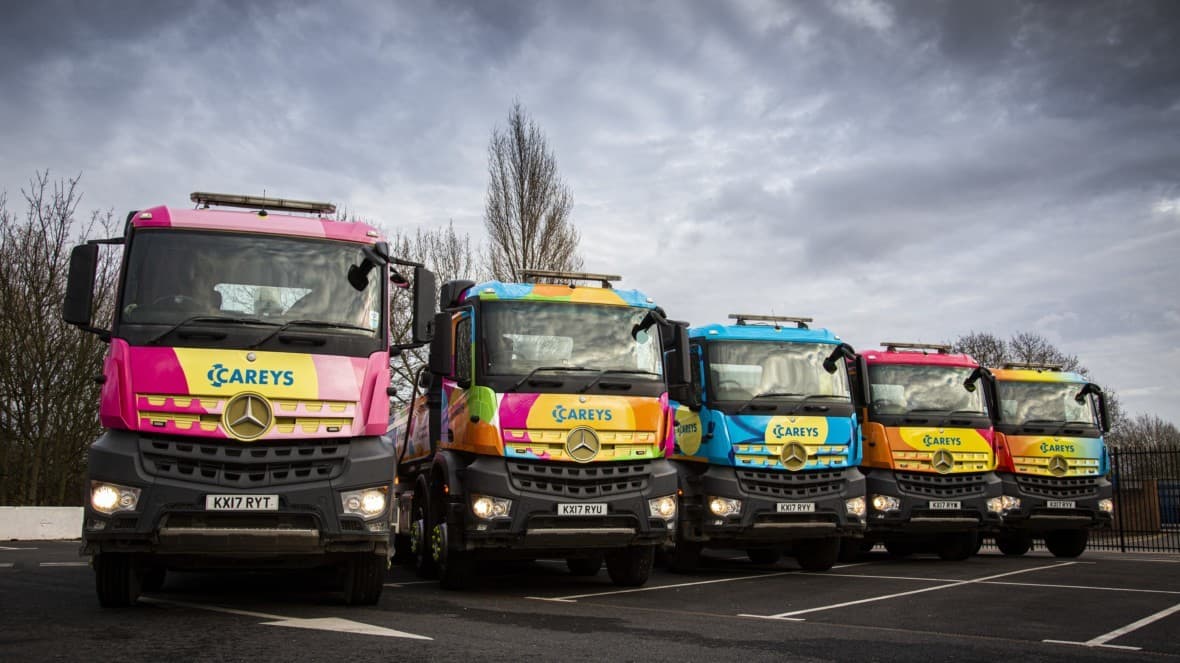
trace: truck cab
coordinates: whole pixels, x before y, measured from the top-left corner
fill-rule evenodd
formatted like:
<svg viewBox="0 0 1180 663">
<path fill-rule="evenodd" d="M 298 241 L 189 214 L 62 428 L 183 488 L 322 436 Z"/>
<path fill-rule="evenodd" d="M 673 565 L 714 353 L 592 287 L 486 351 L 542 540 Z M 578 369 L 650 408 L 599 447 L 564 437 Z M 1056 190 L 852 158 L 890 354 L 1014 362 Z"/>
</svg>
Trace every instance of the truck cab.
<svg viewBox="0 0 1180 663">
<path fill-rule="evenodd" d="M 672 570 L 689 571 L 697 565 L 702 547 L 743 548 L 755 563 L 773 563 L 786 551 L 806 570 L 826 570 L 835 563 L 842 537 L 859 537 L 864 529 L 865 483 L 857 468 L 860 461 L 860 434 L 845 361 L 856 353 L 829 330 L 809 328 L 810 318 L 732 314 L 733 325 L 715 324 L 689 329 L 691 380 L 687 388 L 677 388 L 675 462 L 683 497 L 674 545 L 669 554 Z"/>
<path fill-rule="evenodd" d="M 949 345 L 885 342 L 884 349 L 864 352 L 864 366 L 854 373 L 867 389 L 856 391 L 867 398 L 858 407 L 864 427 L 864 452 L 861 467 L 867 482 L 868 520 L 862 550 L 881 542 L 895 557 L 932 549 L 943 559 L 965 559 L 978 550 L 981 534 L 999 524 L 1002 505 L 1001 481 L 995 473 L 996 459 L 993 433 L 985 387 L 986 373 L 972 357 L 952 353 Z"/>
<path fill-rule="evenodd" d="M 420 576 L 438 578 L 445 589 L 466 587 L 478 563 L 502 559 L 565 558 L 572 574 L 596 575 L 604 561 L 612 581 L 623 586 L 643 585 L 650 573 L 654 553 L 673 533 L 677 508 L 676 472 L 667 458 L 672 444 L 672 421 L 666 383 L 683 380 L 686 370 L 670 357 L 685 357 L 685 327 L 669 322 L 649 297 L 638 291 L 611 287 L 617 276 L 531 270 L 523 283 L 452 281 L 442 286 L 428 368 L 420 378 L 423 394 L 394 421 L 391 432 L 400 448 L 396 487 L 398 547 L 405 547 Z"/>
<path fill-rule="evenodd" d="M 1083 376 L 1050 364 L 1010 363 L 999 369 L 992 369 L 995 407 L 993 414 L 999 458 L 997 471 L 1003 483 L 1004 506 L 1003 520 L 995 536 L 998 548 L 1007 555 L 1019 555 L 1029 551 L 1035 538 L 1043 539 L 1048 550 L 1058 557 L 1077 557 L 1085 550 L 1091 529 L 1111 526 L 1113 506 L 1109 458 L 1102 435 L 1110 429 L 1103 390 Z"/>
<path fill-rule="evenodd" d="M 63 318 L 111 344 L 101 375 L 100 419 L 105 432 L 88 449 L 89 486 L 82 533 L 83 553 L 92 555 L 98 598 L 103 607 L 133 604 L 142 589 L 158 589 L 169 569 L 338 567 L 347 603 L 372 604 L 379 599 L 390 552 L 390 501 L 394 446 L 384 434 L 389 411 L 390 287 L 410 283 L 394 266 L 411 266 L 416 310 L 412 326 L 417 345 L 428 341 L 435 277 L 423 267 L 393 258 L 376 230 L 363 224 L 332 221 L 332 204 L 194 192 L 195 209 L 157 207 L 129 213 L 123 237 L 80 245 L 73 250 Z M 109 329 L 94 326 L 94 284 L 101 243 L 123 247 L 113 320 Z"/>
</svg>

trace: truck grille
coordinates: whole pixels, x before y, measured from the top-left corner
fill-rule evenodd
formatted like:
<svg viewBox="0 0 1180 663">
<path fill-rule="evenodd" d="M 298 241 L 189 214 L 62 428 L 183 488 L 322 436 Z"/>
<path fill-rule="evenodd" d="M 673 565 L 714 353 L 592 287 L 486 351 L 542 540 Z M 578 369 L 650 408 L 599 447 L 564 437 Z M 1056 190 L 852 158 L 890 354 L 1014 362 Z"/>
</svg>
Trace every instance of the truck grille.
<svg viewBox="0 0 1180 663">
<path fill-rule="evenodd" d="M 1031 475 L 1015 474 L 1016 481 L 1020 491 L 1024 494 L 1046 498 L 1078 498 L 1093 497 L 1099 495 L 1098 477 L 1050 477 Z"/>
<path fill-rule="evenodd" d="M 140 438 L 139 450 L 145 471 L 152 476 L 214 486 L 248 489 L 334 479 L 342 475 L 349 452 L 348 444 L 246 445 L 235 442 L 201 442 Z"/>
<path fill-rule="evenodd" d="M 603 497 L 646 490 L 651 471 L 648 462 L 628 463 L 616 462 L 593 465 L 581 465 L 566 463 L 541 463 L 508 461 L 508 472 L 512 487 L 521 490 L 553 496 L 583 499 Z"/>
<path fill-rule="evenodd" d="M 738 468 L 736 473 L 740 487 L 748 494 L 786 499 L 801 500 L 816 498 L 838 493 L 843 489 L 846 478 L 846 470 L 830 471 L 825 470 L 805 472 L 765 471 L 747 470 Z"/>
<path fill-rule="evenodd" d="M 925 497 L 947 498 L 970 497 L 986 494 L 986 482 L 984 474 L 969 474 L 971 473 L 941 475 L 937 474 L 896 472 L 895 477 L 899 488 L 903 493 Z"/>
</svg>

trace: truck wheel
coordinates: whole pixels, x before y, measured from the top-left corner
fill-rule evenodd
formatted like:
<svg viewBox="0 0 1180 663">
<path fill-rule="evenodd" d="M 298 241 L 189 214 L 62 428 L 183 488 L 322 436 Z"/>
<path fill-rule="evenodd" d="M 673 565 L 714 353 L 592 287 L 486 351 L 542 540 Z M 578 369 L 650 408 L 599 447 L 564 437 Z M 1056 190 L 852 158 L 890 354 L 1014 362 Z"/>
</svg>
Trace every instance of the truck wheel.
<svg viewBox="0 0 1180 663">
<path fill-rule="evenodd" d="M 375 605 L 378 601 L 383 589 L 388 563 L 384 556 L 367 553 L 360 553 L 345 563 L 343 587 L 344 600 L 347 605 Z"/>
<path fill-rule="evenodd" d="M 574 576 L 585 577 L 589 577 L 597 575 L 603 564 L 604 560 L 603 555 L 592 555 L 588 557 L 572 557 L 565 560 L 570 573 Z"/>
<path fill-rule="evenodd" d="M 441 587 L 450 590 L 460 590 L 469 586 L 474 575 L 474 564 L 470 553 L 463 551 L 456 551 L 450 547 L 446 522 L 438 522 L 431 528 L 431 542 L 430 546 Z"/>
<path fill-rule="evenodd" d="M 141 580 L 141 587 L 144 592 L 160 592 L 163 586 L 166 578 L 166 568 L 159 566 L 148 566 L 143 569 Z"/>
<path fill-rule="evenodd" d="M 667 565 L 669 570 L 676 573 L 688 573 L 693 571 L 699 566 L 701 553 L 703 546 L 701 542 L 685 540 L 678 535 L 675 544 L 667 553 Z"/>
<path fill-rule="evenodd" d="M 907 557 L 913 554 L 916 550 L 915 545 L 910 541 L 898 539 L 886 539 L 883 545 L 890 556 L 898 559 Z"/>
<path fill-rule="evenodd" d="M 751 548 L 746 550 L 747 555 L 751 562 L 755 564 L 764 565 L 774 564 L 780 560 L 782 555 L 780 550 L 773 548 Z"/>
<path fill-rule="evenodd" d="M 939 536 L 936 541 L 937 554 L 941 559 L 949 561 L 960 561 L 968 559 L 976 549 L 978 535 L 975 531 L 963 533 L 945 534 Z"/>
<path fill-rule="evenodd" d="M 632 546 L 619 550 L 605 554 L 605 560 L 609 576 L 615 585 L 627 587 L 638 587 L 646 583 L 650 575 L 654 560 L 655 546 Z"/>
<path fill-rule="evenodd" d="M 1070 558 L 1078 557 L 1085 551 L 1088 541 L 1088 529 L 1077 529 L 1075 530 L 1059 530 L 1047 532 L 1045 536 L 1045 545 L 1054 556 Z"/>
<path fill-rule="evenodd" d="M 93 557 L 97 593 L 100 605 L 105 608 L 118 608 L 127 607 L 135 603 L 142 590 L 142 577 L 141 572 L 131 555 L 123 553 L 104 553 Z"/>
<path fill-rule="evenodd" d="M 429 545 L 426 516 L 427 512 L 425 505 L 416 499 L 412 512 L 410 540 L 410 547 L 414 569 L 418 576 L 425 579 L 433 579 L 437 577 L 437 569 Z"/>
<path fill-rule="evenodd" d="M 1032 546 L 1032 536 L 1026 533 L 1010 533 L 996 535 L 995 540 L 997 547 L 1002 554 L 1009 556 L 1021 556 L 1028 552 Z"/>
<path fill-rule="evenodd" d="M 826 537 L 828 538 L 810 539 L 797 542 L 794 546 L 794 556 L 798 564 L 806 571 L 827 571 L 835 564 L 841 549 L 841 539 L 837 537 Z"/>
</svg>

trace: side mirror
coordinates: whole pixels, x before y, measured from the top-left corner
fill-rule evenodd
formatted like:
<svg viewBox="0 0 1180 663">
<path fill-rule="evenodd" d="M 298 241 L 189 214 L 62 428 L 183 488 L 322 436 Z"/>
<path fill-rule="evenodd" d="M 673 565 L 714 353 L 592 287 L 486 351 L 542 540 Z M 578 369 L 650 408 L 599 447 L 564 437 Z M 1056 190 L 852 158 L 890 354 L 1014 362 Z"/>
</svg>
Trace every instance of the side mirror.
<svg viewBox="0 0 1180 663">
<path fill-rule="evenodd" d="M 348 281 L 357 291 L 364 291 L 369 285 L 368 274 L 379 265 L 384 265 L 390 262 L 388 242 L 380 241 L 371 246 L 362 246 L 361 250 L 363 258 L 359 265 L 350 266 L 347 275 Z"/>
<path fill-rule="evenodd" d="M 63 304 L 62 315 L 65 322 L 92 332 L 92 314 L 94 297 L 93 293 L 98 265 L 99 246 L 95 244 L 83 244 L 73 248 L 71 253 L 66 292 Z"/>
<path fill-rule="evenodd" d="M 414 276 L 412 305 L 413 309 L 412 339 L 415 344 L 423 345 L 430 342 L 439 331 L 436 325 L 435 311 L 436 277 L 434 273 L 422 267 L 415 267 Z M 446 327 L 449 331 L 449 314 Z"/>
<path fill-rule="evenodd" d="M 867 360 L 861 355 L 856 355 L 855 360 L 858 378 L 857 385 L 860 389 L 860 397 L 863 403 L 866 407 L 871 401 L 871 388 Z"/>
<path fill-rule="evenodd" d="M 846 343 L 840 343 L 823 362 L 823 366 L 826 371 L 831 374 L 835 373 L 837 369 L 837 361 L 842 358 L 846 360 L 854 360 L 857 356 L 853 347 Z"/>
<path fill-rule="evenodd" d="M 451 374 L 452 368 L 452 350 L 453 346 L 452 339 L 451 314 L 445 311 L 433 315 L 433 335 L 430 341 L 429 360 L 428 364 L 430 372 L 437 376 L 446 376 Z"/>
<path fill-rule="evenodd" d="M 666 384 L 670 387 L 690 384 L 691 379 L 687 323 L 676 321 L 666 320 L 662 326 L 660 334 L 669 340 L 664 354 Z"/>
</svg>

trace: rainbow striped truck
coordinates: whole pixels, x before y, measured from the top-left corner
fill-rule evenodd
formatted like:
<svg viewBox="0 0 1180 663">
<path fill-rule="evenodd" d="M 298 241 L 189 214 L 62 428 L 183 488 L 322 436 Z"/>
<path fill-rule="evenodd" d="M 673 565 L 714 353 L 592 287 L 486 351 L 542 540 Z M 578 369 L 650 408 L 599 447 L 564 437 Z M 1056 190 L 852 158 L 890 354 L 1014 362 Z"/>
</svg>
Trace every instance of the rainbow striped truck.
<svg viewBox="0 0 1180 663">
<path fill-rule="evenodd" d="M 980 535 L 998 525 L 1002 503 L 1000 479 L 996 476 L 993 432 L 984 389 L 977 384 L 988 375 L 970 356 L 950 353 L 950 345 L 885 342 L 885 350 L 862 353 L 868 371 L 854 370 L 856 379 L 867 385 L 868 399 L 859 405 L 864 428 L 864 457 L 861 467 L 867 479 L 868 521 L 862 551 L 881 541 L 892 556 L 901 556 L 933 548 L 942 559 L 965 560 L 979 549 Z M 846 542 L 845 559 L 853 557 L 855 542 Z"/>
<path fill-rule="evenodd" d="M 996 407 L 993 411 L 999 456 L 998 473 L 1003 482 L 1004 504 L 1003 521 L 994 539 L 1003 554 L 1020 555 L 1030 550 L 1034 537 L 1043 539 L 1049 551 L 1058 557 L 1077 557 L 1085 551 L 1091 529 L 1110 526 L 1113 507 L 1109 460 L 1102 434 L 1110 430 L 1105 397 L 1101 389 L 1079 374 L 1063 371 L 1059 365 L 1012 363 L 992 370 Z"/>
<path fill-rule="evenodd" d="M 683 496 L 674 547 L 669 552 L 670 568 L 683 572 L 696 567 L 703 546 L 744 549 L 753 563 L 775 563 L 785 549 L 806 570 L 827 570 L 836 562 L 842 537 L 859 537 L 864 531 L 865 481 L 857 469 L 860 458 L 860 436 L 845 361 L 856 357 L 854 350 L 826 329 L 809 329 L 810 318 L 733 314 L 736 324 L 703 326 L 689 330 L 691 384 L 672 390 L 677 400 L 675 459 Z"/>
<path fill-rule="evenodd" d="M 640 586 L 649 578 L 655 549 L 670 539 L 677 511 L 676 472 L 667 458 L 673 437 L 666 383 L 685 380 L 686 328 L 666 320 L 650 298 L 637 291 L 611 288 L 616 276 L 533 270 L 522 274 L 530 283 L 451 281 L 442 286 L 428 366 L 418 380 L 425 393 L 412 401 L 412 414 L 403 411 L 390 428 L 398 446 L 396 547 L 406 551 L 421 577 L 438 577 L 443 588 L 458 589 L 469 584 L 478 562 L 502 559 L 565 558 L 571 574 L 596 575 L 605 561 L 611 581 L 622 586 Z"/>
<path fill-rule="evenodd" d="M 427 343 L 433 310 L 434 275 L 420 266 L 393 258 L 373 227 L 324 219 L 336 210 L 331 204 L 194 192 L 195 209 L 159 207 L 129 213 L 123 237 L 74 247 L 62 317 L 111 344 L 100 377 L 100 420 L 105 430 L 88 451 L 89 488 L 83 523 L 83 552 L 92 556 L 99 602 L 108 608 L 133 604 L 142 590 L 159 590 L 168 569 L 336 566 L 340 570 L 346 603 L 374 604 L 381 594 L 390 552 L 389 504 L 395 448 L 384 435 L 389 415 L 390 351 Z M 94 294 L 99 244 L 124 247 L 111 329 L 94 326 Z M 390 347 L 390 286 L 410 284 L 392 265 L 413 266 L 413 344 Z M 209 206 L 245 208 L 249 211 L 213 209 Z"/>
</svg>

